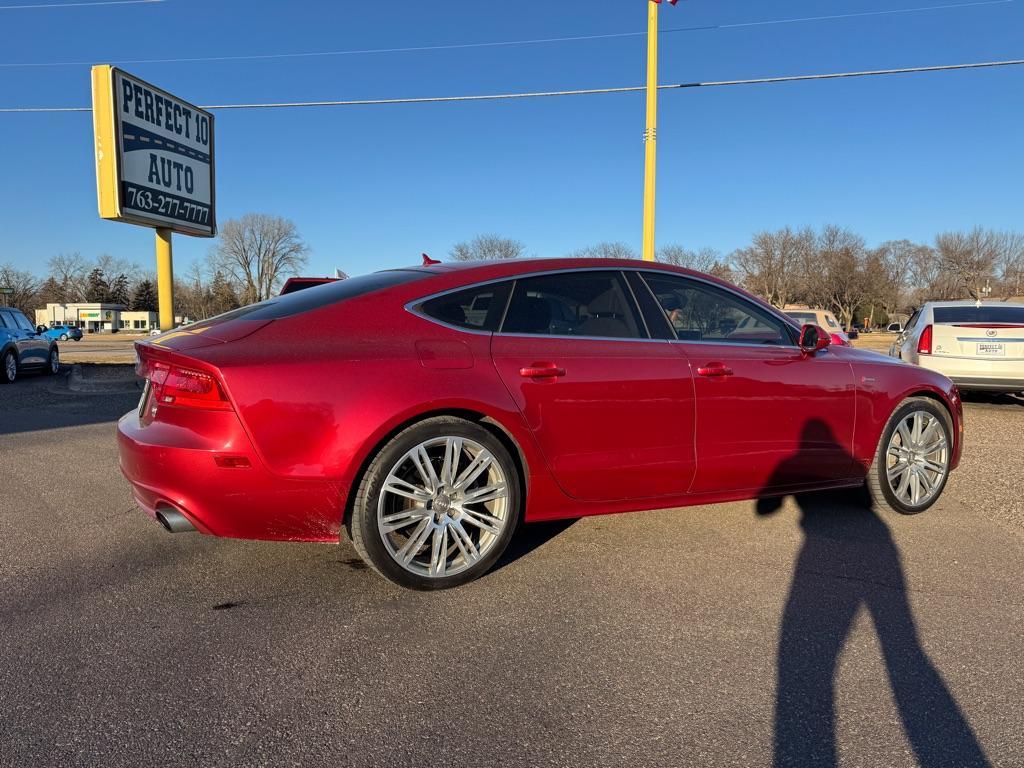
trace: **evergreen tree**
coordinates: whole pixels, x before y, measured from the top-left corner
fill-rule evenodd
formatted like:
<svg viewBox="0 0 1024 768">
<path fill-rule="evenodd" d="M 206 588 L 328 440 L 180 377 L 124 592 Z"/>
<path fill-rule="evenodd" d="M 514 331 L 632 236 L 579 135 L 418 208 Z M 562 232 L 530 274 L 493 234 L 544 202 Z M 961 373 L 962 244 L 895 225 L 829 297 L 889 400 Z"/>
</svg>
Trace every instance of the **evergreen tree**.
<svg viewBox="0 0 1024 768">
<path fill-rule="evenodd" d="M 214 314 L 219 314 L 239 307 L 240 303 L 237 295 L 231 284 L 225 277 L 222 272 L 218 271 L 214 274 L 210 290 L 211 296 L 211 304 Z"/>
<path fill-rule="evenodd" d="M 49 303 L 64 303 L 67 299 L 67 293 L 63 286 L 51 275 L 40 287 L 38 295 L 38 302 L 44 306 Z"/>
<path fill-rule="evenodd" d="M 109 301 L 110 287 L 102 270 L 98 268 L 94 268 L 88 275 L 87 282 L 86 301 L 91 302 L 105 302 Z"/>
<path fill-rule="evenodd" d="M 157 298 L 155 289 L 151 281 L 147 280 L 142 280 L 136 287 L 130 308 L 134 311 L 157 311 Z"/>
<path fill-rule="evenodd" d="M 115 278 L 110 287 L 108 301 L 127 307 L 131 301 L 131 296 L 128 278 L 123 272 Z"/>
</svg>

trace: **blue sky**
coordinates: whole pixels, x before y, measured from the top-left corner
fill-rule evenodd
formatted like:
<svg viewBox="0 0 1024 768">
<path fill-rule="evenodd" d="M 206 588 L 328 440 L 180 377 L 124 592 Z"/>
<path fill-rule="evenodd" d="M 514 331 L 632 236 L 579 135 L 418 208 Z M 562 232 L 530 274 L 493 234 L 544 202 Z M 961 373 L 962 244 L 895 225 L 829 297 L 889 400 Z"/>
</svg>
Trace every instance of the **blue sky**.
<svg viewBox="0 0 1024 768">
<path fill-rule="evenodd" d="M 556 255 L 606 239 L 640 246 L 644 117 L 642 93 L 506 102 L 217 112 L 219 220 L 256 210 L 292 218 L 312 249 L 308 274 L 326 274 L 338 266 L 352 274 L 417 262 L 423 250 L 443 259 L 454 242 L 488 231 L 515 237 L 534 255 Z M 658 243 L 732 251 L 759 229 L 837 223 L 853 227 L 873 243 L 900 237 L 928 241 L 939 231 L 976 226 L 1020 229 L 1024 67 L 806 83 L 661 92 L 659 132 Z M 196 57 L 436 45 L 640 31 L 645 27 L 645 0 L 318 2 L 167 0 L 161 3 L 3 10 L 42 0 L 0 0 L 0 64 Z M 129 64 L 124 69 L 195 103 L 405 97 L 635 85 L 643 83 L 645 42 L 643 36 L 576 42 L 435 51 L 226 62 Z M 1024 57 L 1024 0 L 985 5 L 834 20 L 662 34 L 661 81 L 674 82 L 925 65 Z M 153 233 L 140 227 L 98 220 L 89 114 L 0 114 L 0 144 L 4 149 L 0 226 L 0 262 L 43 273 L 47 258 L 58 252 L 109 253 L 152 269 Z M 952 0 L 776 0 L 686 0 L 662 9 L 662 29 L 950 4 Z M 87 105 L 91 97 L 88 66 L 0 67 L 0 106 Z M 174 253 L 179 270 L 206 253 L 211 241 L 177 236 Z"/>
</svg>

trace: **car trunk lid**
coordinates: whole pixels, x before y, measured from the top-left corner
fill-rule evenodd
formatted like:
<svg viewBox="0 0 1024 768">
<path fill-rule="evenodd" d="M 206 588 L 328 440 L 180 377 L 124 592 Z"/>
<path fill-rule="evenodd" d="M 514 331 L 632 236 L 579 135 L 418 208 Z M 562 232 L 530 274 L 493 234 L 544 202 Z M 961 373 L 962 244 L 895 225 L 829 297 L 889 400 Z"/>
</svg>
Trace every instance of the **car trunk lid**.
<svg viewBox="0 0 1024 768">
<path fill-rule="evenodd" d="M 937 306 L 934 311 L 932 354 L 939 355 L 996 360 L 1024 359 L 1024 306 L 1014 305 L 990 305 Z"/>
<path fill-rule="evenodd" d="M 1024 359 L 1024 324 L 1018 325 L 982 323 L 961 324 L 951 323 L 935 323 L 933 331 L 933 354 L 951 356 L 1001 360 L 1014 359 Z"/>
</svg>

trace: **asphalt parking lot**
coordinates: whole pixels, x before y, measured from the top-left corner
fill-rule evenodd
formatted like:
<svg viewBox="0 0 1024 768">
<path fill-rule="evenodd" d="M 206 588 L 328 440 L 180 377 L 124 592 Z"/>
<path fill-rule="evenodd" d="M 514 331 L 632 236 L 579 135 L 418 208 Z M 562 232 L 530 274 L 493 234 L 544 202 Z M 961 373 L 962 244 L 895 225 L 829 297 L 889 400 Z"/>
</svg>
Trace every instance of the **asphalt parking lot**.
<svg viewBox="0 0 1024 768">
<path fill-rule="evenodd" d="M 166 533 L 136 508 L 117 468 L 114 421 L 137 403 L 138 390 L 74 392 L 67 372 L 56 379 L 31 375 L 0 392 L 0 765 L 322 766 L 759 766 L 772 764 L 866 766 L 1024 764 L 1024 513 L 1020 477 L 1024 462 L 1024 399 L 987 397 L 966 405 L 966 457 L 937 507 L 918 517 L 899 517 L 863 509 L 852 494 L 788 499 L 778 512 L 758 515 L 752 502 L 604 517 L 524 529 L 496 571 L 462 589 L 431 594 L 402 591 L 363 568 L 351 546 L 242 542 Z"/>
</svg>

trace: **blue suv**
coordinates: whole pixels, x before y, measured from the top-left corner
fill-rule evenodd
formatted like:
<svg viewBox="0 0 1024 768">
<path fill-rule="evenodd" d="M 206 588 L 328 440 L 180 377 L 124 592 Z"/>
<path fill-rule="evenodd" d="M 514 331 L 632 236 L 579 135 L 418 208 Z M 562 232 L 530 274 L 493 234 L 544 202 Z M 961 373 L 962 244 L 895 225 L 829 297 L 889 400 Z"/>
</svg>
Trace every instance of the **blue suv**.
<svg viewBox="0 0 1024 768">
<path fill-rule="evenodd" d="M 80 328 L 67 326 L 62 324 L 55 324 L 45 331 L 44 335 L 51 339 L 66 341 L 70 339 L 76 341 L 80 341 L 84 335 Z"/>
<path fill-rule="evenodd" d="M 59 355 L 56 342 L 45 335 L 47 329 L 43 326 L 34 327 L 20 310 L 10 308 L 0 308 L 0 382 L 11 383 L 15 381 L 19 372 L 35 369 L 51 374 L 57 373 L 59 369 Z"/>
</svg>

